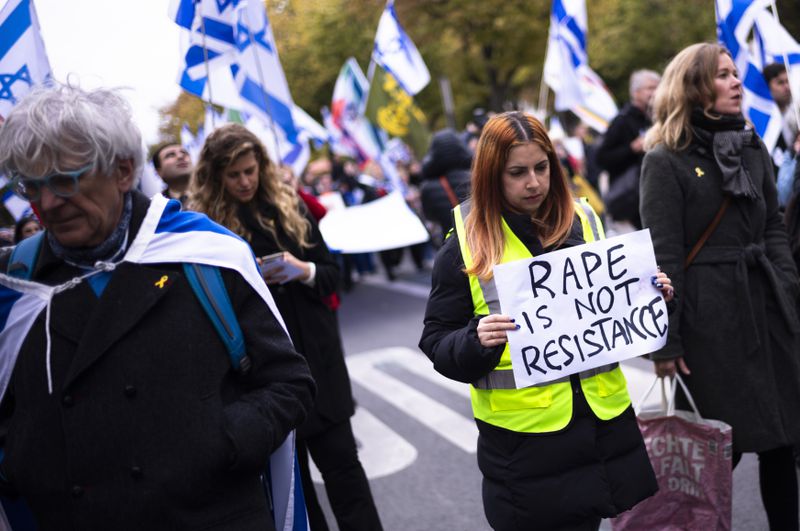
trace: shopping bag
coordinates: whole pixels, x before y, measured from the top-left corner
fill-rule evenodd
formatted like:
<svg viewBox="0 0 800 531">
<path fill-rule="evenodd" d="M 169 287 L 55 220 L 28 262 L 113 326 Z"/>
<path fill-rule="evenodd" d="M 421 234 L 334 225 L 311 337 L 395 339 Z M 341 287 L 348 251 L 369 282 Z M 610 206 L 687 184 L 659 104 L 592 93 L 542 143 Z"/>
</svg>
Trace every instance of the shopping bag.
<svg viewBox="0 0 800 531">
<path fill-rule="evenodd" d="M 645 442 L 650 460 L 658 480 L 659 492 L 611 521 L 614 531 L 730 531 L 732 506 L 732 428 L 722 421 L 702 418 L 689 392 L 678 374 L 668 385 L 664 379 L 656 379 L 637 407 L 637 420 Z M 654 410 L 640 410 L 642 405 L 660 380 L 662 395 L 661 407 Z M 675 410 L 675 392 L 678 385 L 682 388 L 693 411 Z"/>
</svg>

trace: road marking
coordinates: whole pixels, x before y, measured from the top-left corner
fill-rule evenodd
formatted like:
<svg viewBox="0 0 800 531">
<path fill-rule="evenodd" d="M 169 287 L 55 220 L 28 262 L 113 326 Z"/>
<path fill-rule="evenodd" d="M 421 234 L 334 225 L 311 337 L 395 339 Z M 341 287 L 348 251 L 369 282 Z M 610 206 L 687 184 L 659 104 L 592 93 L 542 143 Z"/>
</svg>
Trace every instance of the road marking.
<svg viewBox="0 0 800 531">
<path fill-rule="evenodd" d="M 404 347 L 392 347 L 369 351 L 346 357 L 350 377 L 362 387 L 377 395 L 464 451 L 474 454 L 477 448 L 477 428 L 473 420 L 443 405 L 384 371 L 388 365 L 395 365 L 469 401 L 469 385 L 449 379 L 436 372 L 427 358 L 418 351 Z M 384 477 L 398 472 L 409 466 L 416 460 L 418 453 L 415 447 L 391 428 L 363 407 L 358 407 L 352 421 L 353 430 L 359 445 L 359 458 L 369 479 Z M 620 364 L 625 375 L 633 404 L 637 405 L 643 395 L 653 382 L 653 373 L 629 362 Z M 321 475 L 311 461 L 311 474 L 315 483 L 322 483 Z M 646 404 L 657 405 L 660 399 L 660 392 L 657 388 Z"/>
<path fill-rule="evenodd" d="M 417 449 L 371 413 L 362 407 L 357 407 L 351 421 L 356 440 L 359 444 L 358 452 L 360 460 L 369 480 L 391 475 L 406 468 L 414 462 L 418 455 Z M 323 480 L 319 471 L 312 461 L 309 463 L 313 482 L 322 484 Z"/>
<path fill-rule="evenodd" d="M 395 363 L 448 389 L 453 389 L 462 396 L 468 391 L 466 384 L 458 384 L 436 373 L 430 363 L 420 353 L 404 347 L 391 347 L 349 356 L 346 359 L 351 378 L 361 386 L 385 400 L 466 452 L 475 453 L 477 448 L 477 428 L 473 420 L 465 417 L 381 370 L 379 365 L 387 363 Z M 421 370 L 420 359 L 427 363 L 428 370 Z"/>
<path fill-rule="evenodd" d="M 431 289 L 430 284 L 425 285 L 416 282 L 401 280 L 390 281 L 380 278 L 365 275 L 361 278 L 360 282 L 367 285 L 375 286 L 407 295 L 425 299 L 429 298 Z"/>
</svg>

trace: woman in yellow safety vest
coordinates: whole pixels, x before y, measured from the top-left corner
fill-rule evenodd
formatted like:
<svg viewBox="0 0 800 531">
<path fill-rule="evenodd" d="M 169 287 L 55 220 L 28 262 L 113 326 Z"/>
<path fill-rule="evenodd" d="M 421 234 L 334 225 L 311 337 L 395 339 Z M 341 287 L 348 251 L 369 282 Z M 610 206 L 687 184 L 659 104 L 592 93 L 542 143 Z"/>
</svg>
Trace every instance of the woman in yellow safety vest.
<svg viewBox="0 0 800 531">
<path fill-rule="evenodd" d="M 585 201 L 574 201 L 552 144 L 541 122 L 519 111 L 497 115 L 485 125 L 477 147 L 472 170 L 471 199 L 454 208 L 454 232 L 437 255 L 420 347 L 432 360 L 436 370 L 451 379 L 470 383 L 472 409 L 479 429 L 478 464 L 483 476 L 484 512 L 494 530 L 597 530 L 602 518 L 614 516 L 653 494 L 658 488 L 630 403 L 624 376 L 616 363 L 531 387 L 515 389 L 506 332 L 520 327 L 509 316 L 501 314 L 492 272 L 492 266 L 604 238 L 601 221 Z M 660 272 L 652 280 L 669 301 L 672 297 L 671 282 Z"/>
</svg>

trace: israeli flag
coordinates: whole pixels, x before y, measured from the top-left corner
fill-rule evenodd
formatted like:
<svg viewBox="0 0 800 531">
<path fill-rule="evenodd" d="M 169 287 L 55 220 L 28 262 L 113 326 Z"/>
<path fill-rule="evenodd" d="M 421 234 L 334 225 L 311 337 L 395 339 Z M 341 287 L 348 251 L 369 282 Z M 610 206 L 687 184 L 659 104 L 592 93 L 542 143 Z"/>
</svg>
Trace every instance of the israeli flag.
<svg viewBox="0 0 800 531">
<path fill-rule="evenodd" d="M 757 20 L 771 4 L 768 0 L 715 0 L 718 41 L 729 50 L 742 80 L 743 88 L 743 113 L 753 124 L 756 131 L 761 137 L 769 151 L 773 150 L 781 133 L 783 118 L 777 105 L 772 99 L 768 85 L 761 72 L 761 61 L 750 53 L 747 42 Z"/>
<path fill-rule="evenodd" d="M 51 77 L 51 70 L 41 36 L 41 32 L 32 0 L 9 0 L 0 12 L 0 124 L 17 102 L 35 86 L 47 82 Z"/>
<path fill-rule="evenodd" d="M 4 396 L 10 380 L 22 344 L 39 314 L 44 310 L 53 294 L 54 288 L 37 283 L 17 279 L 0 273 L 0 355 L 0 397 Z"/>
<path fill-rule="evenodd" d="M 423 60 L 416 47 L 400 25 L 394 7 L 394 0 L 389 0 L 380 18 L 374 44 L 373 59 L 387 71 L 392 74 L 407 93 L 413 96 L 423 89 L 430 81 L 430 74 Z"/>
<path fill-rule="evenodd" d="M 294 105 L 279 58 L 271 26 L 268 20 L 264 6 L 259 0 L 248 0 L 237 9 L 236 37 L 237 41 L 237 65 L 231 68 L 242 100 L 242 110 L 259 117 L 267 124 L 274 122 L 282 131 L 290 143 L 296 143 L 297 132 L 292 113 Z"/>
<path fill-rule="evenodd" d="M 544 68 L 544 81 L 555 92 L 555 109 L 559 111 L 570 110 L 580 117 L 583 121 L 599 132 L 605 132 L 611 120 L 616 116 L 618 109 L 611 95 L 600 77 L 589 67 L 586 46 L 587 20 L 585 0 L 553 0 L 547 50 Z"/>
<path fill-rule="evenodd" d="M 235 109 L 256 117 L 269 128 L 280 129 L 279 134 L 289 146 L 278 160 L 300 147 L 302 143 L 298 138 L 298 128 L 294 122 L 294 105 L 278 55 L 274 37 L 263 5 L 257 0 L 173 0 L 170 16 L 178 25 L 187 29 L 189 43 L 179 81 L 181 87 L 203 99 L 230 109 Z"/>
</svg>

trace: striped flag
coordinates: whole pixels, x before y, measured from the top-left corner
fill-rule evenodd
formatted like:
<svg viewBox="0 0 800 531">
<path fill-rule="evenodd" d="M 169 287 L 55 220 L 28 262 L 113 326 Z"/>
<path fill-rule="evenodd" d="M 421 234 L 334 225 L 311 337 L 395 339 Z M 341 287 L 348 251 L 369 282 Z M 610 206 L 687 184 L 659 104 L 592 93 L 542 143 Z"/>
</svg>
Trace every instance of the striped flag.
<svg viewBox="0 0 800 531">
<path fill-rule="evenodd" d="M 32 0 L 10 0 L 0 11 L 0 124 L 16 103 L 35 86 L 50 81 L 51 71 L 34 6 Z"/>
<path fill-rule="evenodd" d="M 430 82 L 430 74 L 421 56 L 413 42 L 404 31 L 397 18 L 393 0 L 389 0 L 381 16 L 375 38 L 373 56 L 374 61 L 392 75 L 408 94 L 414 96 Z"/>
<path fill-rule="evenodd" d="M 755 29 L 763 46 L 765 33 L 757 30 L 756 21 L 761 20 L 761 27 L 770 31 L 775 31 L 775 26 L 767 19 L 773 16 L 767 11 L 770 4 L 769 0 L 715 0 L 717 31 L 719 42 L 729 50 L 742 80 L 744 96 L 743 101 L 743 113 L 753 124 L 756 131 L 761 137 L 768 149 L 772 151 L 781 133 L 783 119 L 779 108 L 772 99 L 768 85 L 761 72 L 763 61 L 768 57 L 764 54 L 752 54 L 749 45 L 751 32 Z"/>
<path fill-rule="evenodd" d="M 0 398 L 4 395 L 9 383 L 21 346 L 37 317 L 47 305 L 53 294 L 54 288 L 37 283 L 17 279 L 0 273 Z"/>
<path fill-rule="evenodd" d="M 580 117 L 584 122 L 599 132 L 605 132 L 610 122 L 618 112 L 617 106 L 602 80 L 589 66 L 586 48 L 587 18 L 585 0 L 553 0 L 547 52 L 544 67 L 544 81 L 555 93 L 555 109 L 559 111 L 570 110 Z"/>
<path fill-rule="evenodd" d="M 298 133 L 292 117 L 293 102 L 278 55 L 271 27 L 263 4 L 257 0 L 172 0 L 169 17 L 188 31 L 188 44 L 178 82 L 184 90 L 221 106 L 246 112 L 260 119 L 270 126 L 275 125 L 291 145 L 296 142 Z"/>
</svg>

